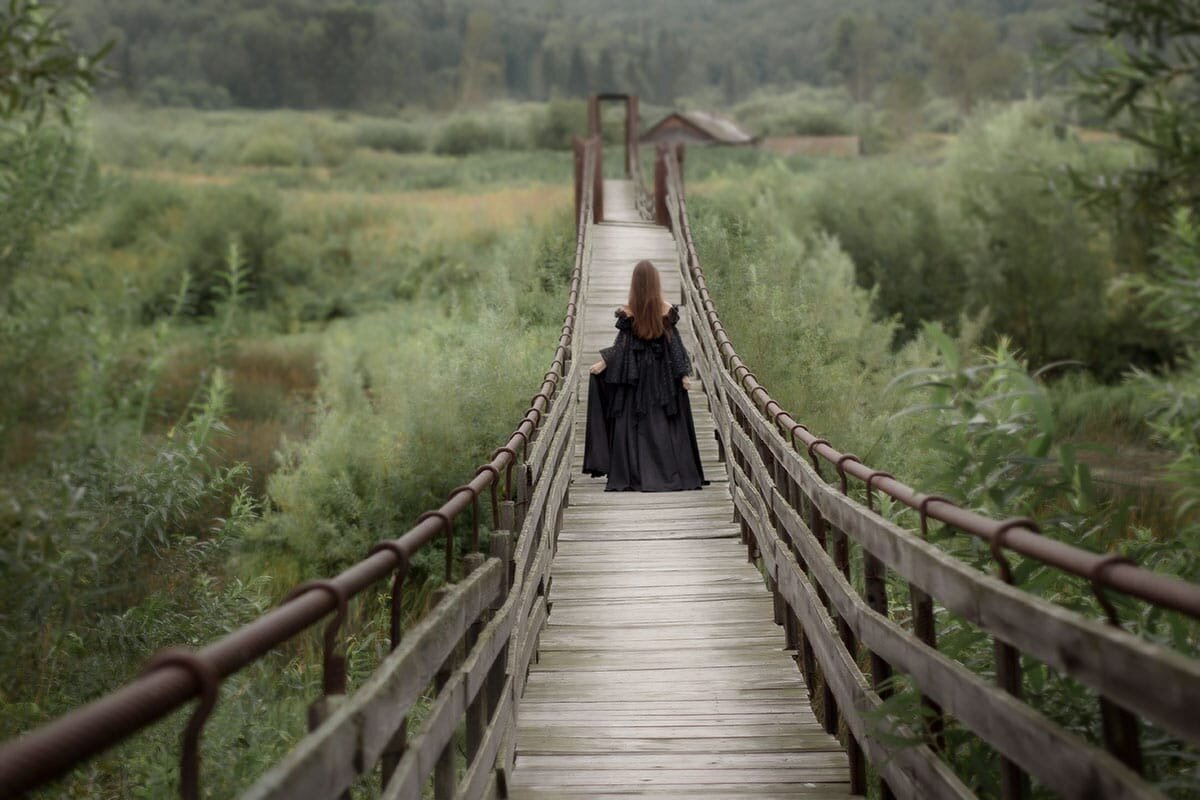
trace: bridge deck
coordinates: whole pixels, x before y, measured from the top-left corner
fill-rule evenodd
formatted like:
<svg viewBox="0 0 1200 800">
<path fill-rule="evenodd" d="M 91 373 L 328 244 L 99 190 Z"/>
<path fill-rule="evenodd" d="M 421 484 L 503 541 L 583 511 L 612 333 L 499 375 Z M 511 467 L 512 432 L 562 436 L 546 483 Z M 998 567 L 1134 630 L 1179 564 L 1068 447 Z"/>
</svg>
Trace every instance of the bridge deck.
<svg viewBox="0 0 1200 800">
<path fill-rule="evenodd" d="M 509 796 L 529 800 L 576 797 L 842 797 L 848 794 L 846 757 L 836 739 L 826 734 L 809 710 L 803 681 L 773 619 L 771 598 L 739 542 L 723 466 L 718 463 L 711 419 L 701 390 L 693 386 L 693 405 L 706 475 L 713 483 L 699 492 L 663 494 L 605 494 L 602 480 L 579 476 L 584 418 L 580 405 L 576 474 L 553 568 L 552 613 L 541 636 L 540 659 L 532 671 L 520 709 L 517 764 Z M 681 297 L 674 243 L 665 229 L 637 220 L 628 183 L 605 181 L 606 214 L 612 222 L 597 226 L 583 334 L 588 363 L 614 338 L 612 310 L 624 302 L 634 262 L 647 257 L 660 266 L 668 300 Z M 684 335 L 692 338 L 685 312 Z"/>
</svg>

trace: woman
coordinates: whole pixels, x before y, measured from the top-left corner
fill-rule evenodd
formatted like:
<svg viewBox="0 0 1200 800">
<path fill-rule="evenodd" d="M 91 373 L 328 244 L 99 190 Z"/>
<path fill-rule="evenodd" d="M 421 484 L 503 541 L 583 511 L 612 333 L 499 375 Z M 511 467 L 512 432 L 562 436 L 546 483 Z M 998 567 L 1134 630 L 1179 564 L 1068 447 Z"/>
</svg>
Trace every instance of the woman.
<svg viewBox="0 0 1200 800">
<path fill-rule="evenodd" d="M 594 477 L 608 475 L 606 490 L 658 492 L 698 489 L 705 484 L 688 396 L 690 361 L 677 327 L 679 310 L 663 300 L 659 272 L 651 262 L 643 260 L 634 269 L 627 306 L 615 311 L 618 332 L 613 346 L 601 351 L 601 358 L 591 369 L 583 472 Z"/>
</svg>

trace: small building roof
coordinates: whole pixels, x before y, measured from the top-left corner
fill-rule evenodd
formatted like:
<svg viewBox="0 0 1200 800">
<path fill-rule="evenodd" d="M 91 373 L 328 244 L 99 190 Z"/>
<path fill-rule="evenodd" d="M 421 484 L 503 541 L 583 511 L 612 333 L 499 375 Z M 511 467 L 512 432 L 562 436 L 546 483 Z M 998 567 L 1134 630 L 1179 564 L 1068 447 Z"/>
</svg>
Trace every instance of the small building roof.
<svg viewBox="0 0 1200 800">
<path fill-rule="evenodd" d="M 673 112 L 662 119 L 643 134 L 641 140 L 647 142 L 657 141 L 672 130 L 681 127 L 689 128 L 702 139 L 722 144 L 753 144 L 757 138 L 743 129 L 733 119 L 711 112 L 694 110 Z"/>
</svg>

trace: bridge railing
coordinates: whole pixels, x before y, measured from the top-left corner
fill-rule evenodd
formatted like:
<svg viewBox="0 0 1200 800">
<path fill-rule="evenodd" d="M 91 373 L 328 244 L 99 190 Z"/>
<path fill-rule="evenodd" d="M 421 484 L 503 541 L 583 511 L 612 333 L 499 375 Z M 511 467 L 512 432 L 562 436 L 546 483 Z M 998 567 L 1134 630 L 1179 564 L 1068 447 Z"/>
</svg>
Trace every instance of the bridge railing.
<svg viewBox="0 0 1200 800">
<path fill-rule="evenodd" d="M 601 105 L 606 102 L 622 102 L 625 107 L 625 121 L 623 133 L 624 176 L 632 182 L 635 206 L 642 220 L 654 220 L 654 199 L 646 187 L 640 151 L 640 105 L 638 96 L 624 93 L 606 93 L 589 95 L 587 109 L 589 138 L 602 137 Z M 603 171 L 598 160 L 596 166 L 598 177 L 596 187 L 597 196 L 595 204 L 597 221 L 603 220 L 603 184 L 598 175 Z M 580 186 L 577 177 L 576 186 Z"/>
<path fill-rule="evenodd" d="M 658 152 L 659 205 L 673 231 L 697 339 L 696 365 L 707 391 L 744 541 L 775 596 L 776 618 L 802 666 L 812 701 L 828 733 L 843 735 L 849 753 L 852 792 L 866 792 L 868 760 L 879 777 L 883 797 L 930 798 L 975 796 L 944 762 L 945 727 L 950 719 L 988 744 L 998 755 L 1002 798 L 1028 797 L 1030 776 L 1063 797 L 1124 798 L 1162 796 L 1141 776 L 1140 722 L 1148 721 L 1193 747 L 1200 745 L 1200 662 L 1123 630 L 1105 591 L 1120 591 L 1158 606 L 1200 619 L 1200 586 L 1151 572 L 1116 556 L 1096 554 L 1039 536 L 1036 523 L 1026 519 L 994 521 L 938 497 L 925 495 L 816 436 L 773 399 L 733 348 L 708 289 L 690 227 L 677 147 Z M 1085 741 L 1023 701 L 1021 657 L 1036 659 L 1095 693 L 1103 748 Z M 1016 552 L 1089 581 L 1108 617 L 1102 622 L 1045 600 L 1015 586 L 1005 551 Z M 994 639 L 993 681 L 938 650 L 935 604 Z M 989 542 L 998 574 L 986 574 L 949 555 L 922 535 L 936 522 Z M 925 711 L 917 721 L 890 719 L 881 707 L 891 692 L 893 670 L 905 673 L 919 691 Z M 878 494 L 917 511 L 921 533 L 902 528 L 875 511 Z M 888 578 L 908 585 L 907 608 L 889 608 Z M 865 505 L 851 497 L 851 478 L 865 486 Z"/>
<path fill-rule="evenodd" d="M 343 797 L 355 780 L 379 767 L 383 798 L 418 798 L 431 780 L 436 799 L 500 797 L 514 758 L 516 709 L 547 610 L 545 598 L 552 554 L 566 500 L 574 443 L 574 408 L 583 343 L 574 330 L 583 305 L 601 141 L 595 137 L 582 144 L 576 248 L 565 319 L 549 370 L 512 436 L 438 508 L 422 513 L 414 527 L 399 537 L 376 544 L 367 557 L 335 577 L 301 584 L 282 605 L 219 641 L 198 650 L 170 649 L 153 658 L 139 680 L 0 747 L 0 798 L 14 797 L 48 782 L 195 699 L 197 708 L 185 731 L 181 751 L 181 792 L 186 799 L 200 797 L 199 741 L 224 679 L 325 619 L 323 695 L 309 709 L 310 734 L 246 792 L 249 798 Z M 391 578 L 391 651 L 364 684 L 348 697 L 339 634 L 349 601 Z M 445 582 L 430 613 L 406 633 L 401 630 L 400 600 L 411 559 L 421 548 L 444 536 Z M 471 550 L 455 575 L 454 528 L 465 523 L 470 509 Z M 480 516 L 489 491 L 493 526 L 488 557 L 481 552 Z M 456 730 L 465 725 L 467 764 L 457 763 Z M 408 719 L 423 696 L 433 702 L 418 724 Z"/>
</svg>

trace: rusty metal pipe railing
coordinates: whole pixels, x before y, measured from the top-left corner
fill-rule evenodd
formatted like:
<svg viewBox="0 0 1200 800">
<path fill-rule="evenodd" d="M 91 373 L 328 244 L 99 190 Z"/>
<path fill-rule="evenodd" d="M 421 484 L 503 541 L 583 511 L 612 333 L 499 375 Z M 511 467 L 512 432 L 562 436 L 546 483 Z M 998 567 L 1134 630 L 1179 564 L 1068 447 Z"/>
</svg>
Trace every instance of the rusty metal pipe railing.
<svg viewBox="0 0 1200 800">
<path fill-rule="evenodd" d="M 1112 562 L 1108 554 L 1096 553 L 1042 536 L 1027 526 L 1016 526 L 1004 530 L 1002 547 L 1097 584 L 1172 610 L 1200 619 L 1200 585 L 1152 571 L 1127 562 Z M 772 404 L 782 409 L 737 353 L 721 322 L 707 285 L 692 235 L 679 169 L 673 150 L 667 147 L 665 154 L 668 188 L 678 206 L 681 232 L 686 249 L 688 271 L 700 297 L 703 314 L 727 368 L 761 412 L 770 419 L 765 409 Z M 989 542 L 995 540 L 1006 523 L 939 499 L 926 504 L 925 516 Z M 912 509 L 919 511 L 926 496 L 896 478 L 881 476 L 869 465 L 851 461 L 843 464 L 844 471 L 865 484 L 874 475 L 873 488 Z M 846 455 L 811 432 L 789 413 L 783 412 L 774 416 L 777 428 L 790 432 L 793 440 L 824 461 L 835 465 L 845 460 Z"/>
<path fill-rule="evenodd" d="M 375 546 L 370 555 L 325 583 L 331 591 L 301 593 L 220 640 L 191 655 L 220 681 L 235 673 L 324 619 L 339 608 L 339 597 L 350 599 L 399 570 L 406 573 L 413 554 L 449 528 L 465 510 L 475 508 L 479 494 L 490 487 L 494 490 L 502 471 L 508 474 L 516 460 L 517 446 L 526 445 L 543 419 L 571 361 L 575 325 L 580 298 L 587 223 L 592 214 L 591 191 L 594 169 L 582 170 L 586 188 L 580 205 L 575 256 L 565 319 L 548 372 L 516 430 L 488 463 L 478 469 L 473 479 L 453 491 L 451 497 L 398 538 Z M 18 739 L 0 745 L 0 797 L 15 797 L 68 772 L 71 768 L 168 715 L 205 691 L 195 671 L 177 660 L 164 663 L 121 688 L 40 727 Z M 594 138 L 585 143 L 588 165 L 595 164 L 600 140 Z"/>
</svg>

